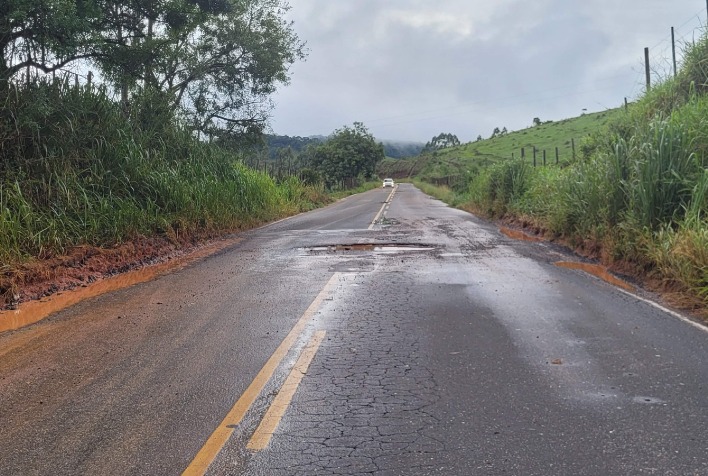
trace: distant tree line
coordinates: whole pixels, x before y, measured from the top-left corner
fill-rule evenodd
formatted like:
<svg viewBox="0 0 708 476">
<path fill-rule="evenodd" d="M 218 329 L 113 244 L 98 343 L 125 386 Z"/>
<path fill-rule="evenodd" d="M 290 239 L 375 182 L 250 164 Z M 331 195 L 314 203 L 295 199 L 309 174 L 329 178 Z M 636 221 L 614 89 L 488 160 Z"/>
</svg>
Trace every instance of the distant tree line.
<svg viewBox="0 0 708 476">
<path fill-rule="evenodd" d="M 397 142 L 383 141 L 384 150 L 386 157 L 397 159 L 400 159 L 417 156 L 421 153 L 425 144 L 412 142 Z"/>
<path fill-rule="evenodd" d="M 449 133 L 441 133 L 438 135 L 433 137 L 430 141 L 426 143 L 422 151 L 423 152 L 431 152 L 447 148 L 459 146 L 460 142 L 457 136 L 453 134 Z"/>
<path fill-rule="evenodd" d="M 313 136 L 307 137 L 280 135 L 266 135 L 266 142 L 269 152 L 269 156 L 270 160 L 277 160 L 280 149 L 290 148 L 296 154 L 302 152 L 308 145 L 320 143 L 328 139 L 324 136 Z M 420 154 L 424 146 L 423 143 L 387 141 L 382 141 L 385 156 L 390 158 L 399 159 L 416 156 Z"/>
<path fill-rule="evenodd" d="M 265 170 L 278 179 L 283 179 L 294 174 L 307 184 L 324 184 L 328 189 L 354 187 L 359 182 L 374 178 L 376 166 L 385 157 L 383 144 L 377 142 L 363 123 L 356 122 L 351 126 L 345 126 L 336 130 L 328 136 L 294 137 L 279 135 L 267 135 L 250 145 L 245 156 L 246 163 L 254 168 Z"/>
<path fill-rule="evenodd" d="M 307 146 L 319 144 L 327 139 L 323 136 L 307 137 L 280 135 L 269 135 L 271 134 L 265 136 L 265 143 L 268 149 L 269 160 L 277 160 L 282 153 L 282 150 L 289 149 L 296 155 L 301 153 Z"/>
<path fill-rule="evenodd" d="M 352 127 L 346 126 L 337 130 L 323 142 L 309 144 L 298 158 L 303 167 L 300 172 L 302 177 L 306 182 L 320 180 L 329 188 L 340 187 L 344 188 L 353 185 L 358 180 L 367 180 L 375 177 L 376 166 L 384 157 L 384 146 L 376 140 L 362 123 L 356 121 Z"/>
</svg>

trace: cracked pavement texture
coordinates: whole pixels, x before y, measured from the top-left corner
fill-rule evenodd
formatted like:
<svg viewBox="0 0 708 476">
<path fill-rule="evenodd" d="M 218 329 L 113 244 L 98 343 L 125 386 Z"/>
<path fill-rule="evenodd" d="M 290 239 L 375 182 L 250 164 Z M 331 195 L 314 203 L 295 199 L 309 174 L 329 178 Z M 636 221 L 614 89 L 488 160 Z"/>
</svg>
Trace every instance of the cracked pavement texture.
<svg viewBox="0 0 708 476">
<path fill-rule="evenodd" d="M 308 382 L 301 387 L 291 407 L 290 416 L 279 429 L 267 452 L 254 456 L 252 466 L 258 470 L 253 474 L 366 474 L 385 470 L 390 474 L 432 474 L 435 470 L 432 456 L 445 450 L 445 442 L 433 433 L 440 422 L 430 409 L 440 398 L 432 371 L 418 357 L 421 351 L 420 336 L 410 332 L 410 317 L 419 311 L 406 305 L 410 297 L 405 291 L 393 298 L 386 296 L 385 288 L 379 288 L 380 295 L 365 292 L 369 306 L 361 305 L 349 312 L 339 312 L 335 322 L 320 325 L 327 330 L 327 337 L 307 375 Z"/>
<path fill-rule="evenodd" d="M 390 192 L 379 189 L 345 199 L 332 206 L 246 233 L 243 242 L 210 258 L 155 281 L 81 303 L 27 329 L 0 335 L 0 474 L 180 474 L 332 275 L 336 282 L 297 341 L 208 470 L 208 475 L 677 475 L 708 475 L 708 334 L 632 296 L 583 273 L 554 266 L 555 261 L 575 259 L 553 244 L 516 242 L 502 235 L 492 225 L 434 200 L 407 184 L 400 184 L 393 201 L 383 204 Z M 267 447 L 260 452 L 245 447 L 311 335 L 323 329 L 327 333 Z M 399 244 L 399 248 L 332 250 L 331 244 Z M 383 205 L 385 212 L 371 231 L 369 223 Z"/>
<path fill-rule="evenodd" d="M 513 243 L 476 221 L 461 219 L 463 213 L 445 208 L 411 188 L 402 188 L 388 211 L 383 232 L 399 242 L 436 245 L 436 250 L 421 252 L 318 256 L 343 274 L 338 290 L 322 309 L 312 327 L 328 331 L 325 340 L 267 449 L 257 453 L 225 451 L 214 468 L 214 474 L 285 475 L 434 475 L 506 474 L 525 475 L 708 474 L 708 463 L 701 440 L 706 434 L 706 396 L 701 394 L 705 380 L 706 336 L 648 307 L 637 309 L 637 302 L 607 285 L 582 274 L 561 272 L 548 264 L 568 257 L 565 251 L 549 245 Z M 679 334 L 699 358 L 682 355 L 656 360 L 657 346 L 672 344 L 660 341 L 655 332 L 666 338 L 665 326 Z M 647 404 L 633 394 L 674 394 Z M 681 373 L 676 383 L 673 372 Z"/>
</svg>

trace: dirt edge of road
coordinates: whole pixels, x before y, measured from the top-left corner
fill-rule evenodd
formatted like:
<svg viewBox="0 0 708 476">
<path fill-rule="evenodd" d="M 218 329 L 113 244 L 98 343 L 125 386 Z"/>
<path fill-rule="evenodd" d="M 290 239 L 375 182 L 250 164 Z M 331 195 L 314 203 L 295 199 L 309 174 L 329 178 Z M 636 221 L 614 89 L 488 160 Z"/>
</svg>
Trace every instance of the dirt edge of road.
<svg viewBox="0 0 708 476">
<path fill-rule="evenodd" d="M 206 256 L 235 242 L 235 235 L 230 233 L 221 236 L 201 235 L 177 240 L 159 236 L 151 237 L 140 237 L 110 248 L 103 248 L 92 246 L 79 246 L 72 249 L 65 255 L 31 261 L 6 271 L 0 275 L 0 289 L 4 293 L 0 302 L 0 311 L 17 309 L 21 304 L 29 301 L 38 300 L 66 291 L 87 287 L 97 282 L 128 272 L 155 266 L 170 262 L 176 267 L 188 260 Z"/>
</svg>

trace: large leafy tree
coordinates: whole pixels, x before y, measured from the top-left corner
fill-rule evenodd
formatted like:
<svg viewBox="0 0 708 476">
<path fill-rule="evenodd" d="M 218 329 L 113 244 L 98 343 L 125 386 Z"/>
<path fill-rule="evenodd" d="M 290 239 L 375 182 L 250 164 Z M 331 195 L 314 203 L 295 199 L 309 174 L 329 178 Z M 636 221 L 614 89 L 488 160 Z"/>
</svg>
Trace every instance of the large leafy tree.
<svg viewBox="0 0 708 476">
<path fill-rule="evenodd" d="M 304 58 L 304 46 L 292 29 L 292 25 L 282 20 L 282 13 L 288 7 L 279 0 L 241 0 L 234 2 L 232 14 L 216 16 L 199 29 L 197 42 L 188 49 L 189 67 L 179 73 L 171 87 L 185 108 L 195 129 L 225 131 L 260 129 L 266 123 L 271 107 L 269 98 L 279 84 L 287 84 L 289 80 L 289 68 L 296 60 Z"/>
<path fill-rule="evenodd" d="M 0 83 L 6 82 L 24 68 L 48 72 L 61 68 L 78 59 L 85 59 L 98 66 L 104 79 L 115 86 L 124 105 L 153 104 L 147 109 L 160 110 L 159 119 L 179 115 L 192 129 L 212 135 L 239 134 L 246 132 L 260 133 L 265 125 L 271 109 L 269 97 L 279 85 L 289 82 L 289 68 L 296 61 L 305 57 L 304 46 L 284 16 L 289 7 L 285 0 L 0 0 Z"/>
<path fill-rule="evenodd" d="M 335 131 L 325 143 L 308 147 L 306 154 L 308 165 L 319 172 L 330 186 L 345 180 L 359 177 L 370 178 L 374 176 L 377 163 L 384 159 L 384 148 L 381 143 L 377 143 L 375 139 L 369 132 L 363 123 L 355 122 L 352 127 L 345 126 Z"/>
<path fill-rule="evenodd" d="M 212 15 L 228 13 L 229 9 L 223 0 L 217 3 L 188 0 L 103 0 L 102 8 L 103 12 L 102 22 L 96 26 L 102 40 L 96 44 L 96 61 L 105 76 L 122 89 L 125 96 L 131 90 L 135 91 L 139 87 L 145 89 L 160 89 L 165 87 L 159 80 L 169 65 L 182 65 L 185 56 L 179 54 L 181 43 L 190 41 L 190 35 Z"/>
<path fill-rule="evenodd" d="M 106 10 L 106 27 L 103 32 L 104 41 L 97 59 L 104 73 L 120 86 L 125 102 L 129 91 L 156 90 L 174 111 L 179 110 L 194 130 L 217 134 L 261 130 L 266 123 L 271 106 L 268 98 L 278 85 L 289 82 L 289 66 L 297 60 L 304 58 L 304 46 L 288 23 L 281 17 L 290 6 L 282 0 L 132 0 L 118 1 Z"/>
</svg>

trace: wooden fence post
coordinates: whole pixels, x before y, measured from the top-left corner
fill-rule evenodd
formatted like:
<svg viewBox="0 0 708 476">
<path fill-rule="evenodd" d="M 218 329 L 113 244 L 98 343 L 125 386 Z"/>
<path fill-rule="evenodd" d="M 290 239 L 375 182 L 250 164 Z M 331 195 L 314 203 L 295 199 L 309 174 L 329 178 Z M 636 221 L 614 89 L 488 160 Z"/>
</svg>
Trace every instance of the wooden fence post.
<svg viewBox="0 0 708 476">
<path fill-rule="evenodd" d="M 646 83 L 646 87 L 647 93 L 651 88 L 651 77 L 650 66 L 649 53 L 649 49 L 647 46 L 644 51 L 645 55 L 645 67 Z"/>
<path fill-rule="evenodd" d="M 676 78 L 677 74 L 677 66 L 676 53 L 675 34 L 675 30 L 673 26 L 672 25 L 671 29 L 672 53 L 674 78 Z"/>
<path fill-rule="evenodd" d="M 536 167 L 537 150 L 535 146 L 533 148 L 533 166 Z"/>
<path fill-rule="evenodd" d="M 547 160 L 546 151 L 544 148 L 543 153 L 543 165 L 546 166 L 547 164 Z"/>
<path fill-rule="evenodd" d="M 559 163 L 559 148 L 557 147 L 555 147 L 555 151 L 556 165 L 560 164 Z"/>
<path fill-rule="evenodd" d="M 571 139 L 572 153 L 572 157 L 574 161 L 576 158 L 576 154 L 575 143 L 574 139 L 575 138 Z"/>
</svg>

